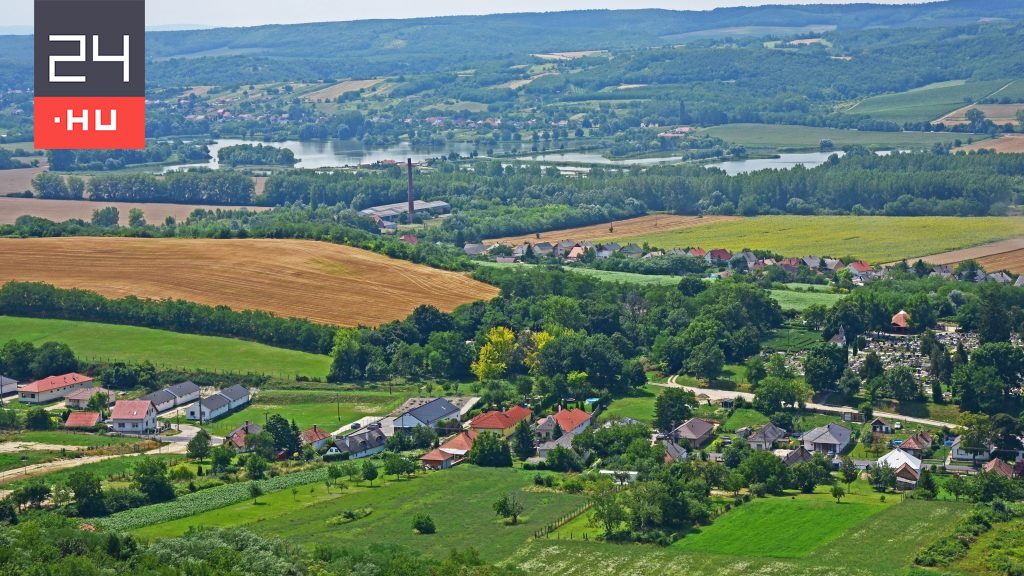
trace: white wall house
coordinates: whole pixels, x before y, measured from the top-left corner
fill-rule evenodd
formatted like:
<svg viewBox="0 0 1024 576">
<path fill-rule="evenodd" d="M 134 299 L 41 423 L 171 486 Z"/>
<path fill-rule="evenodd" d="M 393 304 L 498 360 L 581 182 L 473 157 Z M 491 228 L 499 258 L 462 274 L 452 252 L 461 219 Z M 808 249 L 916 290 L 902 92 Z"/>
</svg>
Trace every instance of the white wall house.
<svg viewBox="0 0 1024 576">
<path fill-rule="evenodd" d="M 218 393 L 193 403 L 186 410 L 186 415 L 187 419 L 208 422 L 230 412 L 230 402 L 227 397 Z"/>
<path fill-rule="evenodd" d="M 119 400 L 114 406 L 109 421 L 111 428 L 116 432 L 135 434 L 149 433 L 155 431 L 157 426 L 157 411 L 149 400 Z"/>
<path fill-rule="evenodd" d="M 27 384 L 18 390 L 19 399 L 22 403 L 35 404 L 43 404 L 62 399 L 68 394 L 82 388 L 91 387 L 93 379 L 77 373 L 71 373 L 59 376 L 53 376 Z"/>
</svg>

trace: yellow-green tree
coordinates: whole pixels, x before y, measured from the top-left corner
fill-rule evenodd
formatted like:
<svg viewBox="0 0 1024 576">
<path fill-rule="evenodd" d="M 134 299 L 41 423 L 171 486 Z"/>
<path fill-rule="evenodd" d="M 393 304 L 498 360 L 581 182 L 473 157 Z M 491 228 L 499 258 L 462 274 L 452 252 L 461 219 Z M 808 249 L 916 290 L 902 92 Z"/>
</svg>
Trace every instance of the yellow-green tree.
<svg viewBox="0 0 1024 576">
<path fill-rule="evenodd" d="M 499 379 L 507 373 L 516 345 L 514 333 L 507 327 L 495 327 L 488 332 L 485 343 L 479 351 L 478 358 L 471 366 L 472 371 L 480 381 Z"/>
<path fill-rule="evenodd" d="M 554 337 L 549 333 L 544 331 L 532 333 L 530 344 L 530 349 L 526 351 L 523 362 L 531 374 L 535 376 L 539 365 L 539 355 L 544 346 L 553 340 Z"/>
</svg>

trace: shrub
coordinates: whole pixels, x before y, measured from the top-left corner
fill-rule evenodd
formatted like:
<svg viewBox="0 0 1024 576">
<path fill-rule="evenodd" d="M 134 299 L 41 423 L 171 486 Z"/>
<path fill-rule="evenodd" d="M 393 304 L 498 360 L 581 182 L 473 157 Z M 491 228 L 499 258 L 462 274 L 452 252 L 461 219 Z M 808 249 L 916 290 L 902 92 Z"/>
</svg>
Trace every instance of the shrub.
<svg viewBox="0 0 1024 576">
<path fill-rule="evenodd" d="M 420 534 L 432 534 L 436 532 L 436 527 L 431 517 L 423 513 L 419 513 L 414 516 L 412 523 L 412 527 Z"/>
</svg>

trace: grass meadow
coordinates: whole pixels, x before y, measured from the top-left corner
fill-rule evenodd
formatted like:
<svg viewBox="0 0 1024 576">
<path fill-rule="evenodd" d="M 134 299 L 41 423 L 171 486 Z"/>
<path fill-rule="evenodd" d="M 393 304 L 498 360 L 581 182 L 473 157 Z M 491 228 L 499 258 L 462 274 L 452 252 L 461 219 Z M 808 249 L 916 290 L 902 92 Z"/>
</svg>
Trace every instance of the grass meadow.
<svg viewBox="0 0 1024 576">
<path fill-rule="evenodd" d="M 38 344 L 48 341 L 56 341 L 68 344 L 79 358 L 90 360 L 117 360 L 131 362 L 149 361 L 162 367 L 245 373 L 256 372 L 287 378 L 296 376 L 323 377 L 329 372 L 330 360 L 328 356 L 278 348 L 244 340 L 179 333 L 140 327 L 77 321 L 0 316 L 0 333 L 7 339 L 29 341 Z"/>
<path fill-rule="evenodd" d="M 449 470 L 423 474 L 411 480 L 380 477 L 371 487 L 365 482 L 351 484 L 344 490 L 333 489 L 329 495 L 323 483 L 298 488 L 295 494 L 288 490 L 262 496 L 256 505 L 250 500 L 190 517 L 137 530 L 135 534 L 144 539 L 180 535 L 193 526 L 222 527 L 246 526 L 261 534 L 280 538 L 302 547 L 311 547 L 325 537 L 333 544 L 360 547 L 381 541 L 417 549 L 430 556 L 445 557 L 451 549 L 476 548 L 486 562 L 507 559 L 539 529 L 581 506 L 586 496 L 533 488 L 533 473 L 510 469 L 494 469 L 463 465 Z M 502 494 L 515 493 L 527 508 L 520 525 L 506 526 L 494 513 L 492 505 Z M 412 515 L 420 512 L 430 515 L 437 526 L 437 534 L 419 536 L 411 527 Z M 370 516 L 349 523 L 332 525 L 327 523 L 345 511 L 372 508 Z"/>
<path fill-rule="evenodd" d="M 725 248 L 731 250 L 755 249 L 770 250 L 788 257 L 815 255 L 838 257 L 855 257 L 874 263 L 882 263 L 920 256 L 924 256 L 1024 235 L 1024 219 L 1008 217 L 985 217 L 969 218 L 945 217 L 827 216 L 765 216 L 664 233 L 657 233 L 619 239 L 619 242 L 647 243 L 661 249 L 684 248 L 697 246 L 707 249 Z"/>
<path fill-rule="evenodd" d="M 947 502 L 908 501 L 900 503 L 896 495 L 888 494 L 889 503 L 881 504 L 877 495 L 861 484 L 854 486 L 854 495 L 837 504 L 821 488 L 816 495 L 773 498 L 751 502 L 729 512 L 707 527 L 667 548 L 551 538 L 536 541 L 519 552 L 520 566 L 528 573 L 545 573 L 569 576 L 590 576 L 597 565 L 605 572 L 626 576 L 654 575 L 687 576 L 698 574 L 816 576 L 841 573 L 847 576 L 906 575 L 911 574 L 913 557 L 919 549 L 946 534 L 970 511 L 970 505 Z"/>
</svg>

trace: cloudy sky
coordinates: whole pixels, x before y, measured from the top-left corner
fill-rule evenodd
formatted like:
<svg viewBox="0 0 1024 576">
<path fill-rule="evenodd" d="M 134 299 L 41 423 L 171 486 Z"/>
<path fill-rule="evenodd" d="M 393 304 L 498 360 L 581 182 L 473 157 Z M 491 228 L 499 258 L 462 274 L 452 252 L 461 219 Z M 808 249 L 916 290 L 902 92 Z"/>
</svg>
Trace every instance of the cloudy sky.
<svg viewBox="0 0 1024 576">
<path fill-rule="evenodd" d="M 381 3 L 352 0 L 147 0 L 147 20 L 149 26 L 246 26 L 264 24 L 368 19 L 373 18 L 400 18 L 462 14 L 485 14 L 505 12 L 525 12 L 607 8 L 633 8 L 710 9 L 714 7 L 764 4 L 849 3 L 849 0 L 579 0 L 516 0 L 512 2 L 497 2 L 485 0 L 397 0 Z M 8 33 L 32 25 L 33 0 L 2 0 L 3 11 L 0 15 L 0 29 Z M 916 3 L 913 0 L 869 0 L 877 3 L 894 4 Z"/>
</svg>

